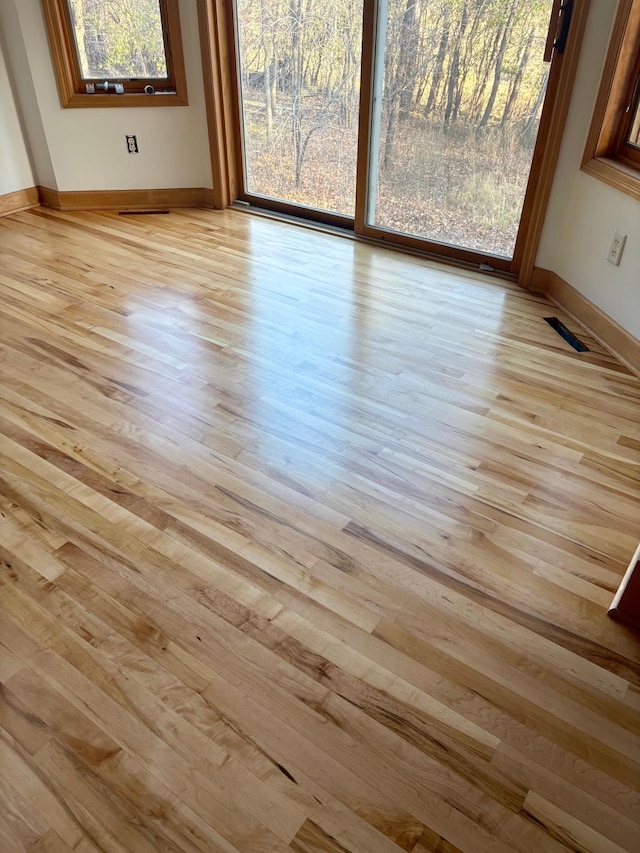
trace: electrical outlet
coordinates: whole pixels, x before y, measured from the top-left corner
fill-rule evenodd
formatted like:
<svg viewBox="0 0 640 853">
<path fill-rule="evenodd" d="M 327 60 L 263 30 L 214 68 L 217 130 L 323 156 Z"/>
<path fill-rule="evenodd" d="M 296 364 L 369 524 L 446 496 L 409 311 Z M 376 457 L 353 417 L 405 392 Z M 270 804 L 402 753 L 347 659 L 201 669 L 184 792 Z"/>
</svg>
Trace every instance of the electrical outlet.
<svg viewBox="0 0 640 853">
<path fill-rule="evenodd" d="M 126 135 L 126 141 L 128 153 L 132 154 L 135 153 L 139 153 L 139 150 L 137 142 L 137 135 Z"/>
<path fill-rule="evenodd" d="M 627 235 L 620 233 L 622 232 L 615 231 L 612 238 L 607 258 L 609 262 L 617 266 L 619 265 L 626 241 Z"/>
</svg>

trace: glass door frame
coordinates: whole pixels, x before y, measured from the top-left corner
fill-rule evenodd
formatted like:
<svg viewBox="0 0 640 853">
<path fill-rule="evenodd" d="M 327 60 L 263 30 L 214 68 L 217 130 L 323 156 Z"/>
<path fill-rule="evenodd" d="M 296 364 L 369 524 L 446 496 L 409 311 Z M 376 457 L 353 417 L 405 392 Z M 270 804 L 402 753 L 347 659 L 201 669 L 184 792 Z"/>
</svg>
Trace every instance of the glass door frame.
<svg viewBox="0 0 640 853">
<path fill-rule="evenodd" d="M 572 15 L 564 52 L 552 51 L 550 73 L 521 216 L 513 258 L 509 259 L 380 228 L 366 223 L 372 103 L 377 0 L 364 0 L 355 219 L 296 204 L 247 193 L 244 184 L 238 67 L 233 3 L 228 0 L 198 0 L 198 9 L 213 181 L 210 203 L 214 209 L 224 209 L 239 201 L 280 214 L 344 229 L 367 241 L 408 250 L 436 260 L 473 268 L 487 264 L 498 273 L 518 280 L 521 285 L 529 288 L 563 134 L 590 4 L 590 0 L 573 0 Z M 558 11 L 559 3 L 554 3 L 554 11 Z"/>
</svg>

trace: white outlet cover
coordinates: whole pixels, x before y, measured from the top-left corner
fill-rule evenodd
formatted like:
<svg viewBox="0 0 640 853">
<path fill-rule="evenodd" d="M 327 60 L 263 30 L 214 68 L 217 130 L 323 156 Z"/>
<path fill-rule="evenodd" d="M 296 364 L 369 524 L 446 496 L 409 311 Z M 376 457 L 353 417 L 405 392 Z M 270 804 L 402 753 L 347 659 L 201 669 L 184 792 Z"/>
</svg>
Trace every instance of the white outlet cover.
<svg viewBox="0 0 640 853">
<path fill-rule="evenodd" d="M 607 256 L 607 260 L 614 265 L 619 266 L 622 254 L 626 243 L 627 235 L 617 231 L 614 231 L 611 241 L 609 252 Z"/>
</svg>

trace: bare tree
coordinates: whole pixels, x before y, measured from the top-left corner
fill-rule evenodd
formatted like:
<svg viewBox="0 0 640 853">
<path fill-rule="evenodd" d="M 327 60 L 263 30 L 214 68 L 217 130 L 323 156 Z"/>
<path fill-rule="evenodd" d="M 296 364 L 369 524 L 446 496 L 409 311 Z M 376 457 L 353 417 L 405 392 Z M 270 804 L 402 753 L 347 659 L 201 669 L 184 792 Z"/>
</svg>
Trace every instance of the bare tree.
<svg viewBox="0 0 640 853">
<path fill-rule="evenodd" d="M 432 111 L 444 76 L 444 65 L 449 42 L 450 30 L 450 7 L 445 5 L 443 11 L 441 20 L 442 24 L 441 36 L 429 93 L 423 114 L 426 119 Z"/>
<path fill-rule="evenodd" d="M 524 76 L 529 63 L 530 54 L 535 35 L 535 30 L 531 29 L 528 35 L 517 66 L 511 85 L 508 97 L 506 101 L 501 120 L 500 125 L 503 129 L 511 118 L 515 104 L 516 104 Z"/>
<path fill-rule="evenodd" d="M 459 26 L 454 41 L 454 47 L 450 64 L 447 88 L 446 106 L 444 116 L 444 129 L 449 128 L 454 108 L 457 90 L 460 84 L 459 78 L 460 56 L 460 45 L 463 43 L 466 32 L 468 21 L 468 0 L 464 0 L 462 7 Z"/>
<path fill-rule="evenodd" d="M 481 129 L 486 127 L 488 123 L 492 113 L 501 79 L 502 68 L 508 43 L 511 33 L 512 25 L 516 10 L 516 5 L 512 3 L 507 20 L 503 28 L 500 43 L 493 70 L 493 82 L 488 100 L 479 126 Z"/>
</svg>

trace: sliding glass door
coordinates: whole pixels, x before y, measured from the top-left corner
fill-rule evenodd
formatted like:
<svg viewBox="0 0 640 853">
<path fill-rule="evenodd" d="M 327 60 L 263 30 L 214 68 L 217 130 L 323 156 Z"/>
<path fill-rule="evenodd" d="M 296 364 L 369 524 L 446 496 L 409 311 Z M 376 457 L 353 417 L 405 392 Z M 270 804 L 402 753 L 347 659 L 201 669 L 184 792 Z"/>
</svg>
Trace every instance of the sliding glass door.
<svg viewBox="0 0 640 853">
<path fill-rule="evenodd" d="M 514 249 L 549 70 L 543 58 L 551 8 L 551 0 L 473 0 L 422 2 L 418 0 L 379 0 L 377 17 L 367 219 L 370 225 L 494 255 L 511 257 Z"/>
<path fill-rule="evenodd" d="M 448 247 L 459 255 L 508 261 L 513 257 L 549 75 L 552 37 L 569 22 L 567 0 L 561 10 L 559 0 L 331 0 L 235 0 L 234 27 L 236 38 L 239 117 L 243 197 L 249 202 L 343 224 L 361 233 L 432 250 Z"/>
<path fill-rule="evenodd" d="M 325 211 L 354 218 L 362 40 L 362 0 L 236 0 L 236 21 L 240 106 L 245 191 L 249 195 L 302 205 L 311 210 Z"/>
</svg>

